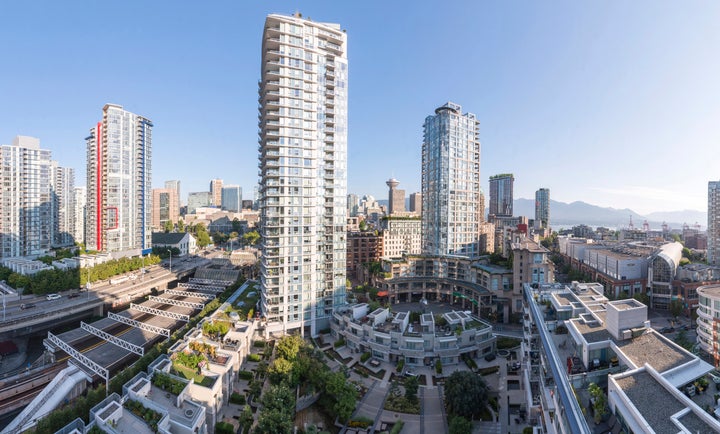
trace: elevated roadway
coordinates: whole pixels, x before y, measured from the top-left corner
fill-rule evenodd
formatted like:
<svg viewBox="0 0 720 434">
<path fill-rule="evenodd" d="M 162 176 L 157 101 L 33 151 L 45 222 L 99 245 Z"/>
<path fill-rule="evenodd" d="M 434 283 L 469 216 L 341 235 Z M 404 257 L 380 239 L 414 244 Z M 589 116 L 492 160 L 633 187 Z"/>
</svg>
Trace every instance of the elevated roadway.
<svg viewBox="0 0 720 434">
<path fill-rule="evenodd" d="M 61 293 L 62 297 L 56 300 L 48 300 L 43 296 L 25 296 L 6 302 L 4 312 L 0 312 L 0 341 L 23 336 L 43 334 L 49 330 L 63 324 L 72 323 L 91 316 L 102 316 L 105 310 L 128 306 L 132 301 L 150 294 L 155 290 L 161 292 L 171 287 L 179 280 L 192 275 L 198 267 L 209 263 L 208 259 L 196 257 L 174 261 L 172 270 L 159 266 L 147 267 L 147 273 L 127 273 L 135 278 L 115 285 L 105 281 L 93 283 L 89 291 L 80 291 L 74 290 Z"/>
</svg>

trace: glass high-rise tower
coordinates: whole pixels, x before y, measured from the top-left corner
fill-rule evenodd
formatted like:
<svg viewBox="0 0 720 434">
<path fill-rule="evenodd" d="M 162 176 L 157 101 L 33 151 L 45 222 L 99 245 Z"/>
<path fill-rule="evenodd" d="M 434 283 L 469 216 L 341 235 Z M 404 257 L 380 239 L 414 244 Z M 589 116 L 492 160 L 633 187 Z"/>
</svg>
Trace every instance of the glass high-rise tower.
<svg viewBox="0 0 720 434">
<path fill-rule="evenodd" d="M 513 192 L 514 178 L 513 174 L 500 174 L 489 177 L 489 209 L 488 213 L 497 217 L 513 217 Z"/>
<path fill-rule="evenodd" d="M 548 188 L 541 188 L 535 192 L 535 227 L 539 229 L 541 228 L 545 229 L 549 227 L 550 209 L 550 193 Z"/>
<path fill-rule="evenodd" d="M 345 303 L 347 190 L 347 94 L 348 72 L 346 33 L 338 25 L 302 19 L 300 15 L 286 16 L 273 14 L 267 17 L 263 33 L 261 75 L 259 90 L 260 164 L 259 199 L 261 211 L 261 293 L 262 315 L 268 319 L 267 332 L 309 329 L 312 336 L 329 325 L 331 314 L 336 307 Z"/>
<path fill-rule="evenodd" d="M 422 246 L 424 255 L 455 255 L 474 256 L 479 253 L 480 224 L 484 221 L 481 211 L 480 159 L 479 122 L 474 114 L 468 113 L 463 114 L 461 105 L 449 102 L 435 110 L 435 115 L 426 117 L 424 125 L 424 139 L 422 149 Z"/>
<path fill-rule="evenodd" d="M 121 106 L 113 104 L 105 104 L 102 119 L 90 131 L 90 135 L 86 138 L 87 148 L 87 211 L 85 243 L 88 249 L 106 252 L 123 252 L 127 255 L 138 255 L 151 248 L 151 214 L 152 210 L 151 179 L 151 164 L 152 122 L 148 119 L 125 110 Z"/>
</svg>

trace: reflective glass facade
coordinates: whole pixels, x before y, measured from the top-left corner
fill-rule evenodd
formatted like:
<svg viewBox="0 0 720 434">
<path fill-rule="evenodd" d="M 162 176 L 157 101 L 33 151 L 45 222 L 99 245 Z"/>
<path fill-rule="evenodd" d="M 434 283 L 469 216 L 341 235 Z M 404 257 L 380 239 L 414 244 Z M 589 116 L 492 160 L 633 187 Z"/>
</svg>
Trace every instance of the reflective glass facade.
<svg viewBox="0 0 720 434">
<path fill-rule="evenodd" d="M 463 113 L 460 105 L 449 102 L 435 110 L 435 116 L 427 116 L 424 125 L 424 138 L 422 150 L 422 213 L 423 253 L 431 255 L 455 255 L 474 256 L 478 254 L 480 225 L 483 221 L 481 201 L 479 122 L 473 113 Z"/>
</svg>

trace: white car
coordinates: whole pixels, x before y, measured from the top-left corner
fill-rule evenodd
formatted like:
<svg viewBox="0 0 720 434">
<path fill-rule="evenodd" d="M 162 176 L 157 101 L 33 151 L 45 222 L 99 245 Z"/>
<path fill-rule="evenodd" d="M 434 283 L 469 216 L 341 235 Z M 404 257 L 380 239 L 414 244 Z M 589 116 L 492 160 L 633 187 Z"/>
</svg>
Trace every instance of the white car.
<svg viewBox="0 0 720 434">
<path fill-rule="evenodd" d="M 62 298 L 60 294 L 48 294 L 46 297 L 47 300 L 54 300 Z"/>
</svg>

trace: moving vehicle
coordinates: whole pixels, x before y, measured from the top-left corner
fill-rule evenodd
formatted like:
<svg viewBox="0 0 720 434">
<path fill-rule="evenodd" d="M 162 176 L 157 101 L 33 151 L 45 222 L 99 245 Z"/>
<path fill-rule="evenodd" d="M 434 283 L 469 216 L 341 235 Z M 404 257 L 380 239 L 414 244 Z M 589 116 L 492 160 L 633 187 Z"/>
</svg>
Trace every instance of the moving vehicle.
<svg viewBox="0 0 720 434">
<path fill-rule="evenodd" d="M 33 303 L 25 303 L 20 305 L 20 309 L 24 310 L 36 307 L 37 306 Z"/>
<path fill-rule="evenodd" d="M 46 297 L 47 300 L 53 300 L 60 299 L 62 295 L 54 293 L 52 294 L 48 294 Z"/>
</svg>

